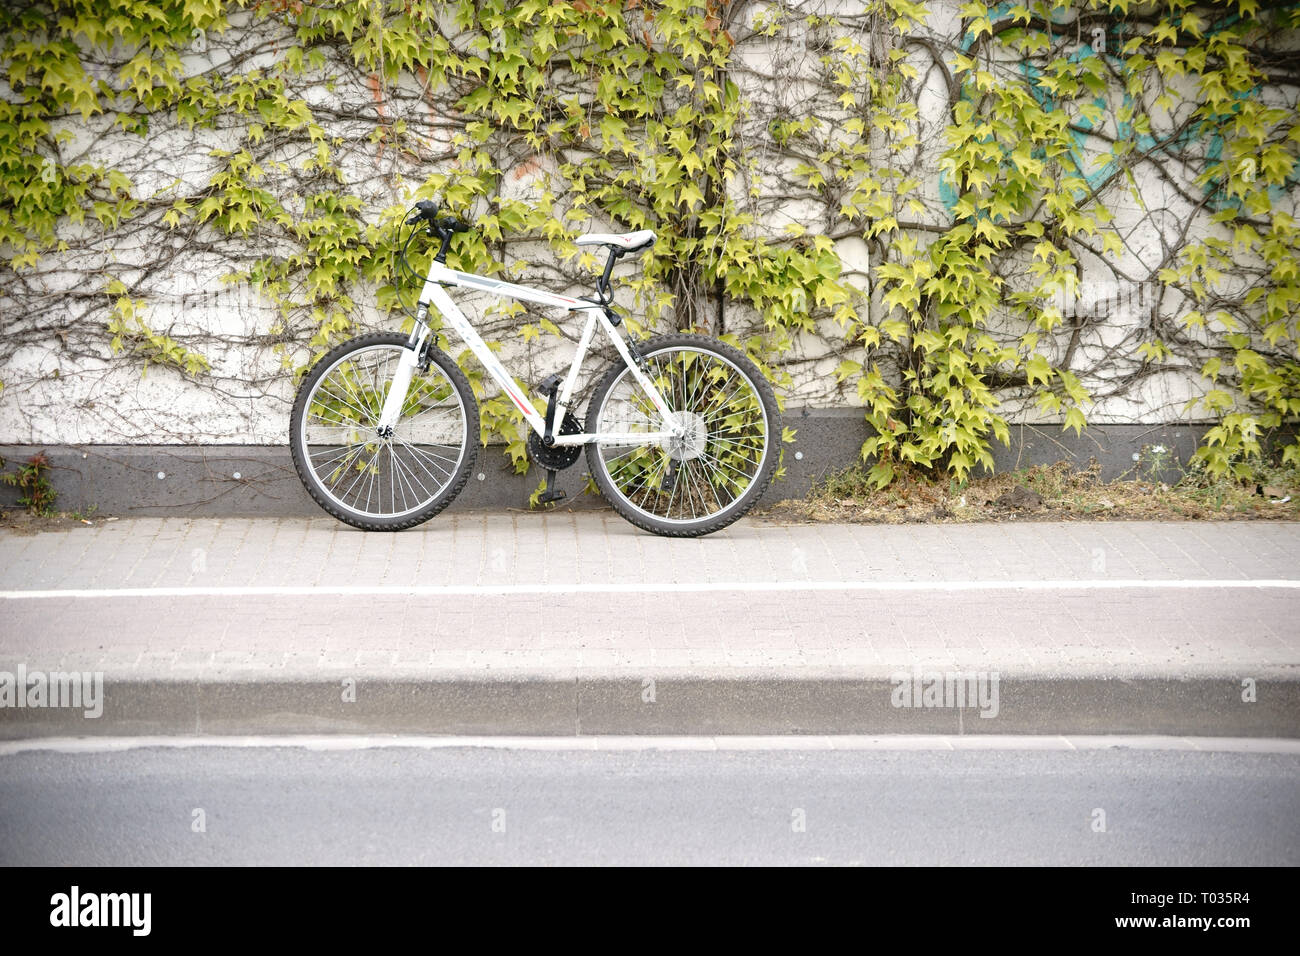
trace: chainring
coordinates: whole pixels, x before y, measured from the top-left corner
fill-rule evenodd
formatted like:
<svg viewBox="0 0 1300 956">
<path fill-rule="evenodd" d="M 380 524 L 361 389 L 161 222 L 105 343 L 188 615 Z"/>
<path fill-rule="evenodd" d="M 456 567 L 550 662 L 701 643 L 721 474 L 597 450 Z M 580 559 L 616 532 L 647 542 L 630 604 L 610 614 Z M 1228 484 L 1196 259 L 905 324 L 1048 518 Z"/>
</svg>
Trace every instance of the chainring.
<svg viewBox="0 0 1300 956">
<path fill-rule="evenodd" d="M 547 469 L 556 471 L 565 469 L 573 465 L 582 453 L 582 445 L 557 445 L 548 448 L 537 433 L 530 430 L 526 446 L 529 458 L 535 463 Z M 564 435 L 574 435 L 583 433 L 584 426 L 570 411 L 566 413 L 557 434 Z"/>
</svg>

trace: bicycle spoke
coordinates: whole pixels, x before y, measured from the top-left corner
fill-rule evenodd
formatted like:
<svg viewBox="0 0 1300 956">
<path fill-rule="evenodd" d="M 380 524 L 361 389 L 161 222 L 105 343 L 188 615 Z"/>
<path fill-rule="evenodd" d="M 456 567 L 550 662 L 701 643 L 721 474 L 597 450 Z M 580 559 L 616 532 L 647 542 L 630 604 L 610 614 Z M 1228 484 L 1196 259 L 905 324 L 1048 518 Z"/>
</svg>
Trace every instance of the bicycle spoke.
<svg viewBox="0 0 1300 956">
<path fill-rule="evenodd" d="M 323 466 L 331 463 L 351 454 L 351 450 L 359 446 L 364 446 L 365 442 L 357 442 L 347 446 L 328 446 L 327 450 L 342 447 L 343 451 L 320 463 Z M 311 454 L 309 457 L 314 463 L 316 456 Z M 325 451 L 318 454 L 325 454 Z"/>
<path fill-rule="evenodd" d="M 322 387 L 323 391 L 336 401 L 340 402 L 355 411 L 365 419 L 370 413 L 366 412 L 349 402 L 343 397 L 332 391 L 327 387 Z"/>
<path fill-rule="evenodd" d="M 739 454 L 738 452 L 732 451 L 726 453 L 736 457 L 747 464 L 756 466 L 760 463 L 757 460 L 751 459 Z M 701 451 L 701 457 L 715 457 L 713 456 L 709 456 L 707 451 Z M 714 460 L 722 461 L 721 457 L 718 457 Z"/>
<path fill-rule="evenodd" d="M 421 443 L 417 445 L 404 439 L 399 435 L 395 435 L 394 440 L 398 441 L 425 457 L 432 459 L 439 459 L 454 464 L 459 460 L 459 456 L 454 457 L 443 455 L 435 454 L 426 450 L 428 448 L 452 448 L 453 446 L 434 443 Z"/>
<path fill-rule="evenodd" d="M 423 467 L 425 474 L 431 477 L 436 477 L 420 459 L 424 459 L 434 467 L 444 472 L 445 476 L 449 479 L 454 473 L 451 469 L 446 468 L 438 463 L 435 458 L 422 450 L 400 438 L 395 438 L 399 443 L 411 453 L 412 459 L 411 465 Z M 455 465 L 455 459 L 446 459 L 452 461 Z"/>
<path fill-rule="evenodd" d="M 714 473 L 722 475 L 725 482 L 741 486 L 740 494 L 747 487 L 753 476 L 745 473 L 705 454 L 700 457 L 712 464 Z M 726 476 L 728 471 L 736 477 L 731 479 Z"/>
<path fill-rule="evenodd" d="M 364 443 L 355 451 L 348 454 L 347 459 L 335 469 L 334 474 L 335 476 L 330 484 L 331 490 L 339 484 L 347 475 L 359 459 L 366 443 Z"/>
<path fill-rule="evenodd" d="M 351 495 L 353 490 L 366 473 L 373 462 L 375 457 L 379 453 L 377 448 L 375 455 L 369 462 L 357 469 L 357 473 L 352 482 L 343 493 L 342 498 L 346 499 Z M 355 467 L 355 463 L 359 461 L 361 456 L 359 454 L 350 467 Z"/>
<path fill-rule="evenodd" d="M 340 378 L 340 382 L 345 391 L 360 405 L 367 406 L 364 411 L 359 408 L 355 409 L 369 421 L 373 420 L 377 417 L 373 408 L 369 407 L 369 403 L 364 400 L 352 385 L 346 374 L 341 374 Z"/>
<path fill-rule="evenodd" d="M 710 388 L 715 387 L 708 380 L 709 376 L 706 374 L 701 376 L 699 390 L 693 392 L 691 398 L 691 408 L 694 409 L 694 405 L 697 395 L 701 398 L 706 396 Z M 717 386 L 719 390 L 725 388 L 737 374 L 733 368 L 728 374 L 726 379 L 721 385 Z"/>
<path fill-rule="evenodd" d="M 715 418 L 718 411 L 733 404 L 733 396 L 739 395 L 740 391 L 747 383 L 742 382 L 731 392 L 725 398 L 725 403 L 721 405 L 717 405 L 713 403 L 705 406 L 705 410 L 713 412 Z M 742 401 L 753 400 L 746 396 L 745 398 L 736 400 Z"/>
<path fill-rule="evenodd" d="M 394 451 L 392 455 L 392 476 L 394 483 L 394 508 L 397 509 L 397 495 L 400 494 L 402 503 L 402 510 L 406 510 L 409 506 L 407 495 L 407 486 L 403 468 L 399 458 Z"/>
<path fill-rule="evenodd" d="M 401 467 L 402 474 L 404 478 L 409 476 L 409 480 L 420 486 L 421 491 L 426 497 L 430 496 L 430 493 L 415 471 L 412 463 L 408 463 Z M 394 461 L 400 463 L 400 459 L 395 457 Z M 429 473 L 426 468 L 425 473 L 427 477 Z"/>
<path fill-rule="evenodd" d="M 717 495 L 717 490 L 713 483 L 709 481 L 706 472 L 704 480 L 714 500 L 714 502 L 718 511 L 723 510 L 723 506 Z M 705 471 L 703 467 L 700 470 Z"/>
</svg>

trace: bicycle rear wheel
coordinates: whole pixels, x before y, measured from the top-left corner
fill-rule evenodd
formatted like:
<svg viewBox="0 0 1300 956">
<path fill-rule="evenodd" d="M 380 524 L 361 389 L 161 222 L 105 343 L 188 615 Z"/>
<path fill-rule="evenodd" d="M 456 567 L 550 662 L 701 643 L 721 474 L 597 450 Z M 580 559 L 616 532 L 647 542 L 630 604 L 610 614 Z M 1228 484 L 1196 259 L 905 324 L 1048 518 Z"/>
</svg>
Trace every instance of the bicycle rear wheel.
<svg viewBox="0 0 1300 956">
<path fill-rule="evenodd" d="M 427 369 L 416 369 L 399 416 L 388 436 L 379 435 L 380 415 L 400 359 L 407 350 L 407 336 L 394 333 L 362 335 L 335 348 L 317 363 L 301 383 L 291 417 L 291 448 L 296 469 L 308 492 L 325 511 L 342 521 L 366 530 L 402 530 L 433 517 L 451 502 L 467 482 L 477 451 L 478 409 L 470 384 L 451 357 L 431 347 Z"/>
<path fill-rule="evenodd" d="M 605 498 L 628 522 L 660 535 L 690 537 L 712 533 L 732 523 L 754 507 L 768 487 L 776 467 L 781 429 L 774 391 L 757 367 L 737 349 L 706 336 L 682 334 L 654 337 L 641 346 L 649 374 L 672 412 L 667 423 L 626 365 L 613 366 L 592 394 L 587 419 L 588 432 L 629 436 L 618 440 L 594 441 L 587 445 L 588 468 Z M 666 431 L 675 423 L 682 437 L 638 442 L 635 434 Z"/>
</svg>

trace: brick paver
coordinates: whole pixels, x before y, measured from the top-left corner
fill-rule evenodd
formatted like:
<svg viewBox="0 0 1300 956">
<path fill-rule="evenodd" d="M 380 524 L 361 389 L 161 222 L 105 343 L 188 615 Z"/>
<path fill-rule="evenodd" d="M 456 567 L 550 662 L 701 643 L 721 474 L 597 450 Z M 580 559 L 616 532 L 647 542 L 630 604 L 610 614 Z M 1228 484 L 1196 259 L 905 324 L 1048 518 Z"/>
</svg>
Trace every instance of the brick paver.
<svg viewBox="0 0 1300 956">
<path fill-rule="evenodd" d="M 507 673 L 580 673 L 598 669 L 706 672 L 727 668 L 878 674 L 916 667 L 1040 674 L 1295 674 L 1300 667 L 1300 589 L 684 591 L 674 585 L 768 582 L 934 582 L 1293 579 L 1300 577 L 1300 526 L 1282 523 L 1039 523 L 931 526 L 784 525 L 749 519 L 705 539 L 676 541 L 643 534 L 609 512 L 448 514 L 403 535 L 365 534 L 327 519 L 122 519 L 87 529 L 19 535 L 0 531 L 0 589 L 311 587 L 322 591 L 296 595 L 209 595 L 0 600 L 0 668 L 111 669 L 117 677 L 196 677 L 372 671 L 413 675 L 491 670 Z M 336 594 L 329 588 L 353 585 L 407 587 L 518 585 L 532 582 L 552 584 L 555 594 Z M 630 585 L 649 587 L 649 593 L 567 592 L 565 586 Z"/>
</svg>

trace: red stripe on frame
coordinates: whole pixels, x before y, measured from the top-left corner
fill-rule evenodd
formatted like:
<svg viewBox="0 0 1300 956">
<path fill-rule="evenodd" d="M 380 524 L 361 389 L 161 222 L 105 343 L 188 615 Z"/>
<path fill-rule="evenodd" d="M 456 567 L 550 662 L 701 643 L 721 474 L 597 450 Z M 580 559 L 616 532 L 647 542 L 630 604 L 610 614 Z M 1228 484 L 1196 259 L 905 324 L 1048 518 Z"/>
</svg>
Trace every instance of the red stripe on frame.
<svg viewBox="0 0 1300 956">
<path fill-rule="evenodd" d="M 535 412 L 535 409 L 530 409 L 512 392 L 508 392 L 508 393 L 519 409 L 526 414 L 530 412 Z"/>
</svg>

